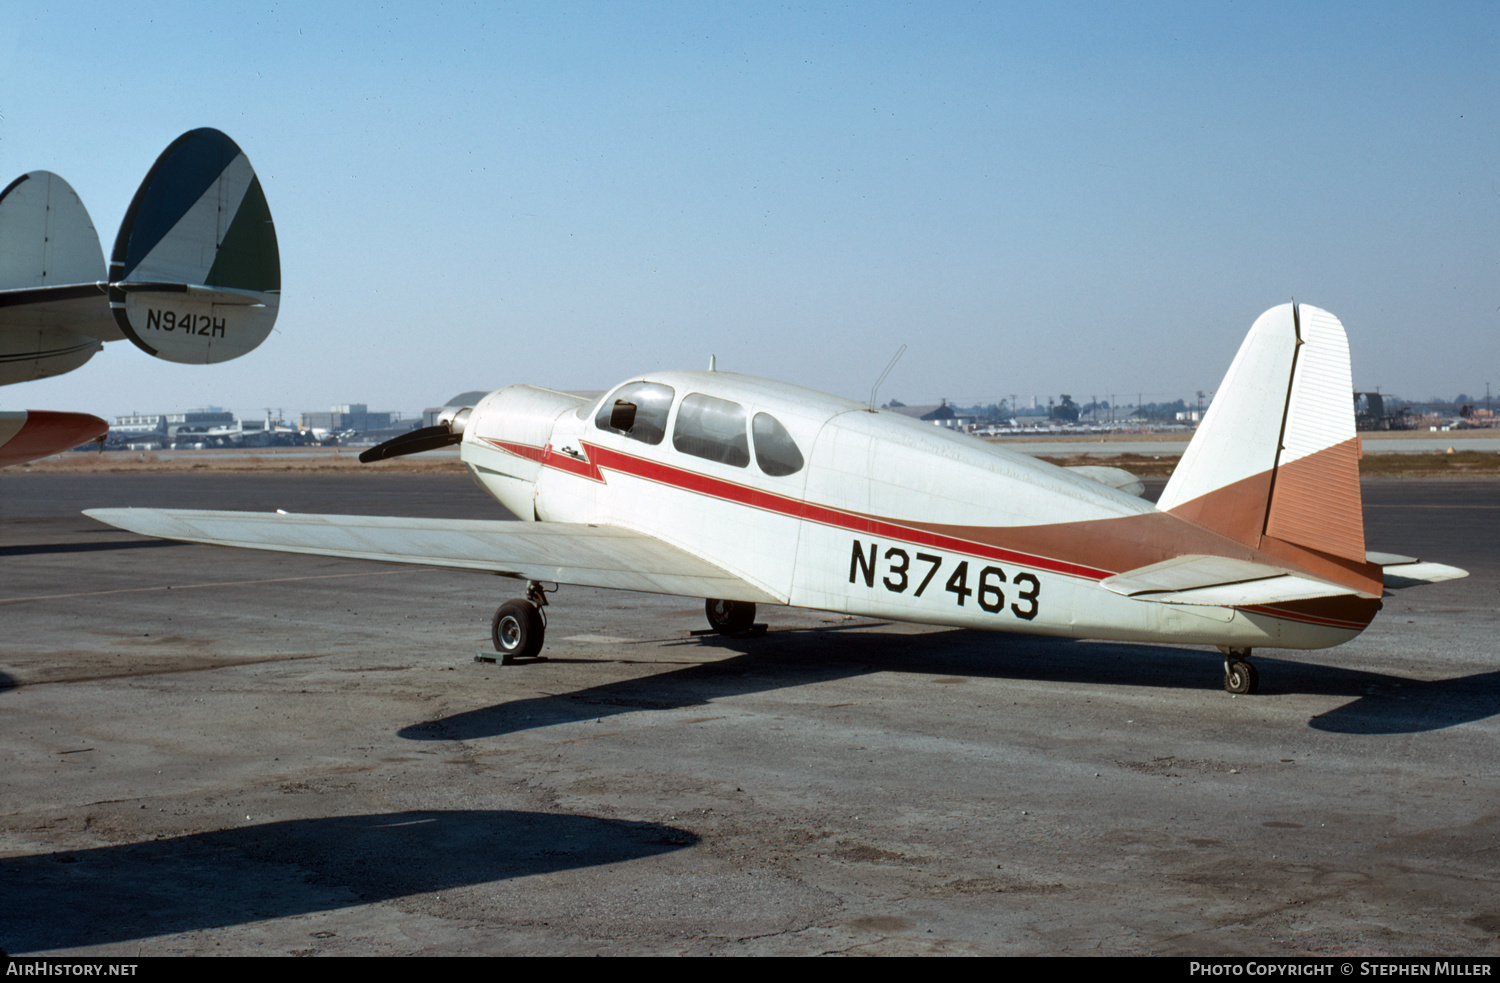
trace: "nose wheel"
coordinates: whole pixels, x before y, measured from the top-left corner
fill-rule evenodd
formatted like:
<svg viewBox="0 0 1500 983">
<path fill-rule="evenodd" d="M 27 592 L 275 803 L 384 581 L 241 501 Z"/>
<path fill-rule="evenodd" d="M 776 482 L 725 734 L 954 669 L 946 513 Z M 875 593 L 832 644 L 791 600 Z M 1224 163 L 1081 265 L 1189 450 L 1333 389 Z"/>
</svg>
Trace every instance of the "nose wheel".
<svg viewBox="0 0 1500 983">
<path fill-rule="evenodd" d="M 732 635 L 747 631 L 753 627 L 756 610 L 755 603 L 716 599 L 706 599 L 705 611 L 709 624 L 715 633 Z"/>
<path fill-rule="evenodd" d="M 1250 650 L 1227 650 L 1224 665 L 1224 687 L 1227 692 L 1236 695 L 1248 695 L 1257 693 L 1259 683 L 1257 669 L 1248 661 Z"/>
<path fill-rule="evenodd" d="M 492 619 L 492 640 L 500 664 L 509 664 L 516 660 L 538 658 L 545 638 L 546 619 L 543 609 L 546 604 L 545 592 L 537 582 L 529 582 L 527 588 L 527 597 L 509 600 L 499 606 Z"/>
</svg>

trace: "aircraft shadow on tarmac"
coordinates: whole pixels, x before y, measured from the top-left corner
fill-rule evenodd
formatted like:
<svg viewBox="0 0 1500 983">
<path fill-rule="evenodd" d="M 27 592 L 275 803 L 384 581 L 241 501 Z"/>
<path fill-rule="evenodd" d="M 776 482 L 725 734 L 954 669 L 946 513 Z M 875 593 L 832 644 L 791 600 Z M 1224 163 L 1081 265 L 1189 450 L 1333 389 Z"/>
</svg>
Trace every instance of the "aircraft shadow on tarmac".
<svg viewBox="0 0 1500 983">
<path fill-rule="evenodd" d="M 6 885 L 0 903 L 0 947 L 10 954 L 113 944 L 128 940 L 340 909 L 406 896 L 531 875 L 626 861 L 683 849 L 699 842 L 695 834 L 666 825 L 572 815 L 498 810 L 410 812 L 286 821 L 129 844 L 0 860 L 0 883 Z"/>
<path fill-rule="evenodd" d="M 50 543 L 0 547 L 0 557 L 47 554 L 79 553 L 132 549 L 142 549 L 189 546 L 193 544 L 164 540 L 137 540 L 129 541 L 70 543 Z"/>
<path fill-rule="evenodd" d="M 1129 686 L 1204 690 L 1205 699 L 1224 699 L 1218 653 L 1145 645 L 1083 642 L 1039 636 L 1002 635 L 959 629 L 921 634 L 882 632 L 866 622 L 855 637 L 841 637 L 839 627 L 777 631 L 756 637 L 705 636 L 682 644 L 728 650 L 739 654 L 635 680 L 609 683 L 571 693 L 507 702 L 401 728 L 398 735 L 413 740 L 472 740 L 644 710 L 680 709 L 709 704 L 716 699 L 880 672 L 1073 683 L 1084 689 Z M 1261 676 L 1260 697 L 1298 693 L 1353 698 L 1351 702 L 1310 719 L 1310 728 L 1341 733 L 1390 734 L 1438 730 L 1500 714 L 1500 671 L 1431 682 L 1351 669 L 1256 656 Z M 516 665 L 503 672 L 525 672 L 528 668 Z"/>
</svg>

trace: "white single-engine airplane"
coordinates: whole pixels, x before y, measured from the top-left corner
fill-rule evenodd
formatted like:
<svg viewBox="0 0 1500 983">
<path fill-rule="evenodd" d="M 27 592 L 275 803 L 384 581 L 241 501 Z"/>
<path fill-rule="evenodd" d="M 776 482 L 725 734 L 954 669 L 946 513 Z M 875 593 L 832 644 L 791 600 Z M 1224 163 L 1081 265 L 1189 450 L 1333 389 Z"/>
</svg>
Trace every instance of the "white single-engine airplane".
<svg viewBox="0 0 1500 983">
<path fill-rule="evenodd" d="M 523 522 L 103 508 L 86 514 L 137 533 L 186 541 L 491 571 L 527 580 L 526 598 L 503 603 L 491 623 L 497 651 L 512 658 L 535 655 L 543 644 L 545 581 L 704 597 L 710 626 L 728 634 L 751 628 L 757 603 L 786 604 L 885 619 L 1083 638 L 1217 645 L 1225 654 L 1225 686 L 1231 693 L 1254 693 L 1258 675 L 1248 660 L 1252 647 L 1320 648 L 1351 640 L 1373 619 L 1385 588 L 1466 576 L 1454 567 L 1365 550 L 1348 349 L 1341 322 L 1323 310 L 1288 303 L 1256 320 L 1202 424 L 1156 506 L 1118 489 L 1097 468 L 1075 473 L 999 447 L 836 396 L 724 371 L 676 371 L 633 378 L 597 400 L 521 384 L 503 388 L 425 428 L 367 451 L 360 460 L 378 460 L 456 443 L 473 478 Z"/>
<path fill-rule="evenodd" d="M 80 367 L 108 342 L 127 338 L 150 355 L 173 362 L 204 364 L 231 360 L 257 347 L 271 331 L 277 315 L 280 288 L 278 248 L 273 224 L 259 180 L 241 149 L 220 131 L 204 128 L 184 133 L 163 152 L 140 185 L 119 230 L 107 274 L 98 234 L 77 194 L 62 178 L 43 170 L 21 175 L 0 192 L 0 386 L 58 375 Z M 106 436 L 108 423 L 87 413 L 34 411 L 0 412 L 0 467 L 54 454 Z"/>
</svg>

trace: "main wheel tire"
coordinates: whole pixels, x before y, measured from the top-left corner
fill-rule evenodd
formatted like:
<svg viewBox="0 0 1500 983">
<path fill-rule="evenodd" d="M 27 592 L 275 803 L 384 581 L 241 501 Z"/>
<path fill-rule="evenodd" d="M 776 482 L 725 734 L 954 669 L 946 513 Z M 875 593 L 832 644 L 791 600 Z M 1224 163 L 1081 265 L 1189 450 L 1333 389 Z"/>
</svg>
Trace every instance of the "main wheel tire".
<svg viewBox="0 0 1500 983">
<path fill-rule="evenodd" d="M 708 622 L 715 631 L 721 634 L 735 634 L 750 629 L 754 622 L 756 608 L 755 603 L 716 599 L 706 599 L 705 610 Z"/>
<path fill-rule="evenodd" d="M 528 600 L 514 599 L 501 604 L 492 620 L 492 639 L 495 649 L 502 657 L 503 661 L 536 656 L 542 648 L 545 632 L 545 625 L 539 608 Z"/>
<path fill-rule="evenodd" d="M 1258 672 L 1252 664 L 1243 660 L 1234 659 L 1225 663 L 1224 687 L 1227 692 L 1237 695 L 1248 695 L 1256 693 L 1258 689 Z"/>
</svg>

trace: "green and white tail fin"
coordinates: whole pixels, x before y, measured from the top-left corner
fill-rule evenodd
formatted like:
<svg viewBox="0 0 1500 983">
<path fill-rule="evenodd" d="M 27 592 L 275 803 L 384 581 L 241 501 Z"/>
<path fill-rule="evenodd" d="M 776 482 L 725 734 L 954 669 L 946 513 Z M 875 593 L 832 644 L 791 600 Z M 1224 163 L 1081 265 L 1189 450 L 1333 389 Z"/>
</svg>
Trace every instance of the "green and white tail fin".
<svg viewBox="0 0 1500 983">
<path fill-rule="evenodd" d="M 277 315 L 280 291 L 279 255 L 274 226 L 261 185 L 247 157 L 231 139 L 217 130 L 205 128 L 184 133 L 163 152 L 137 191 L 118 233 L 110 263 L 110 305 L 121 331 L 140 348 L 157 357 L 183 363 L 213 363 L 235 358 L 257 347 L 270 333 Z"/>
</svg>

